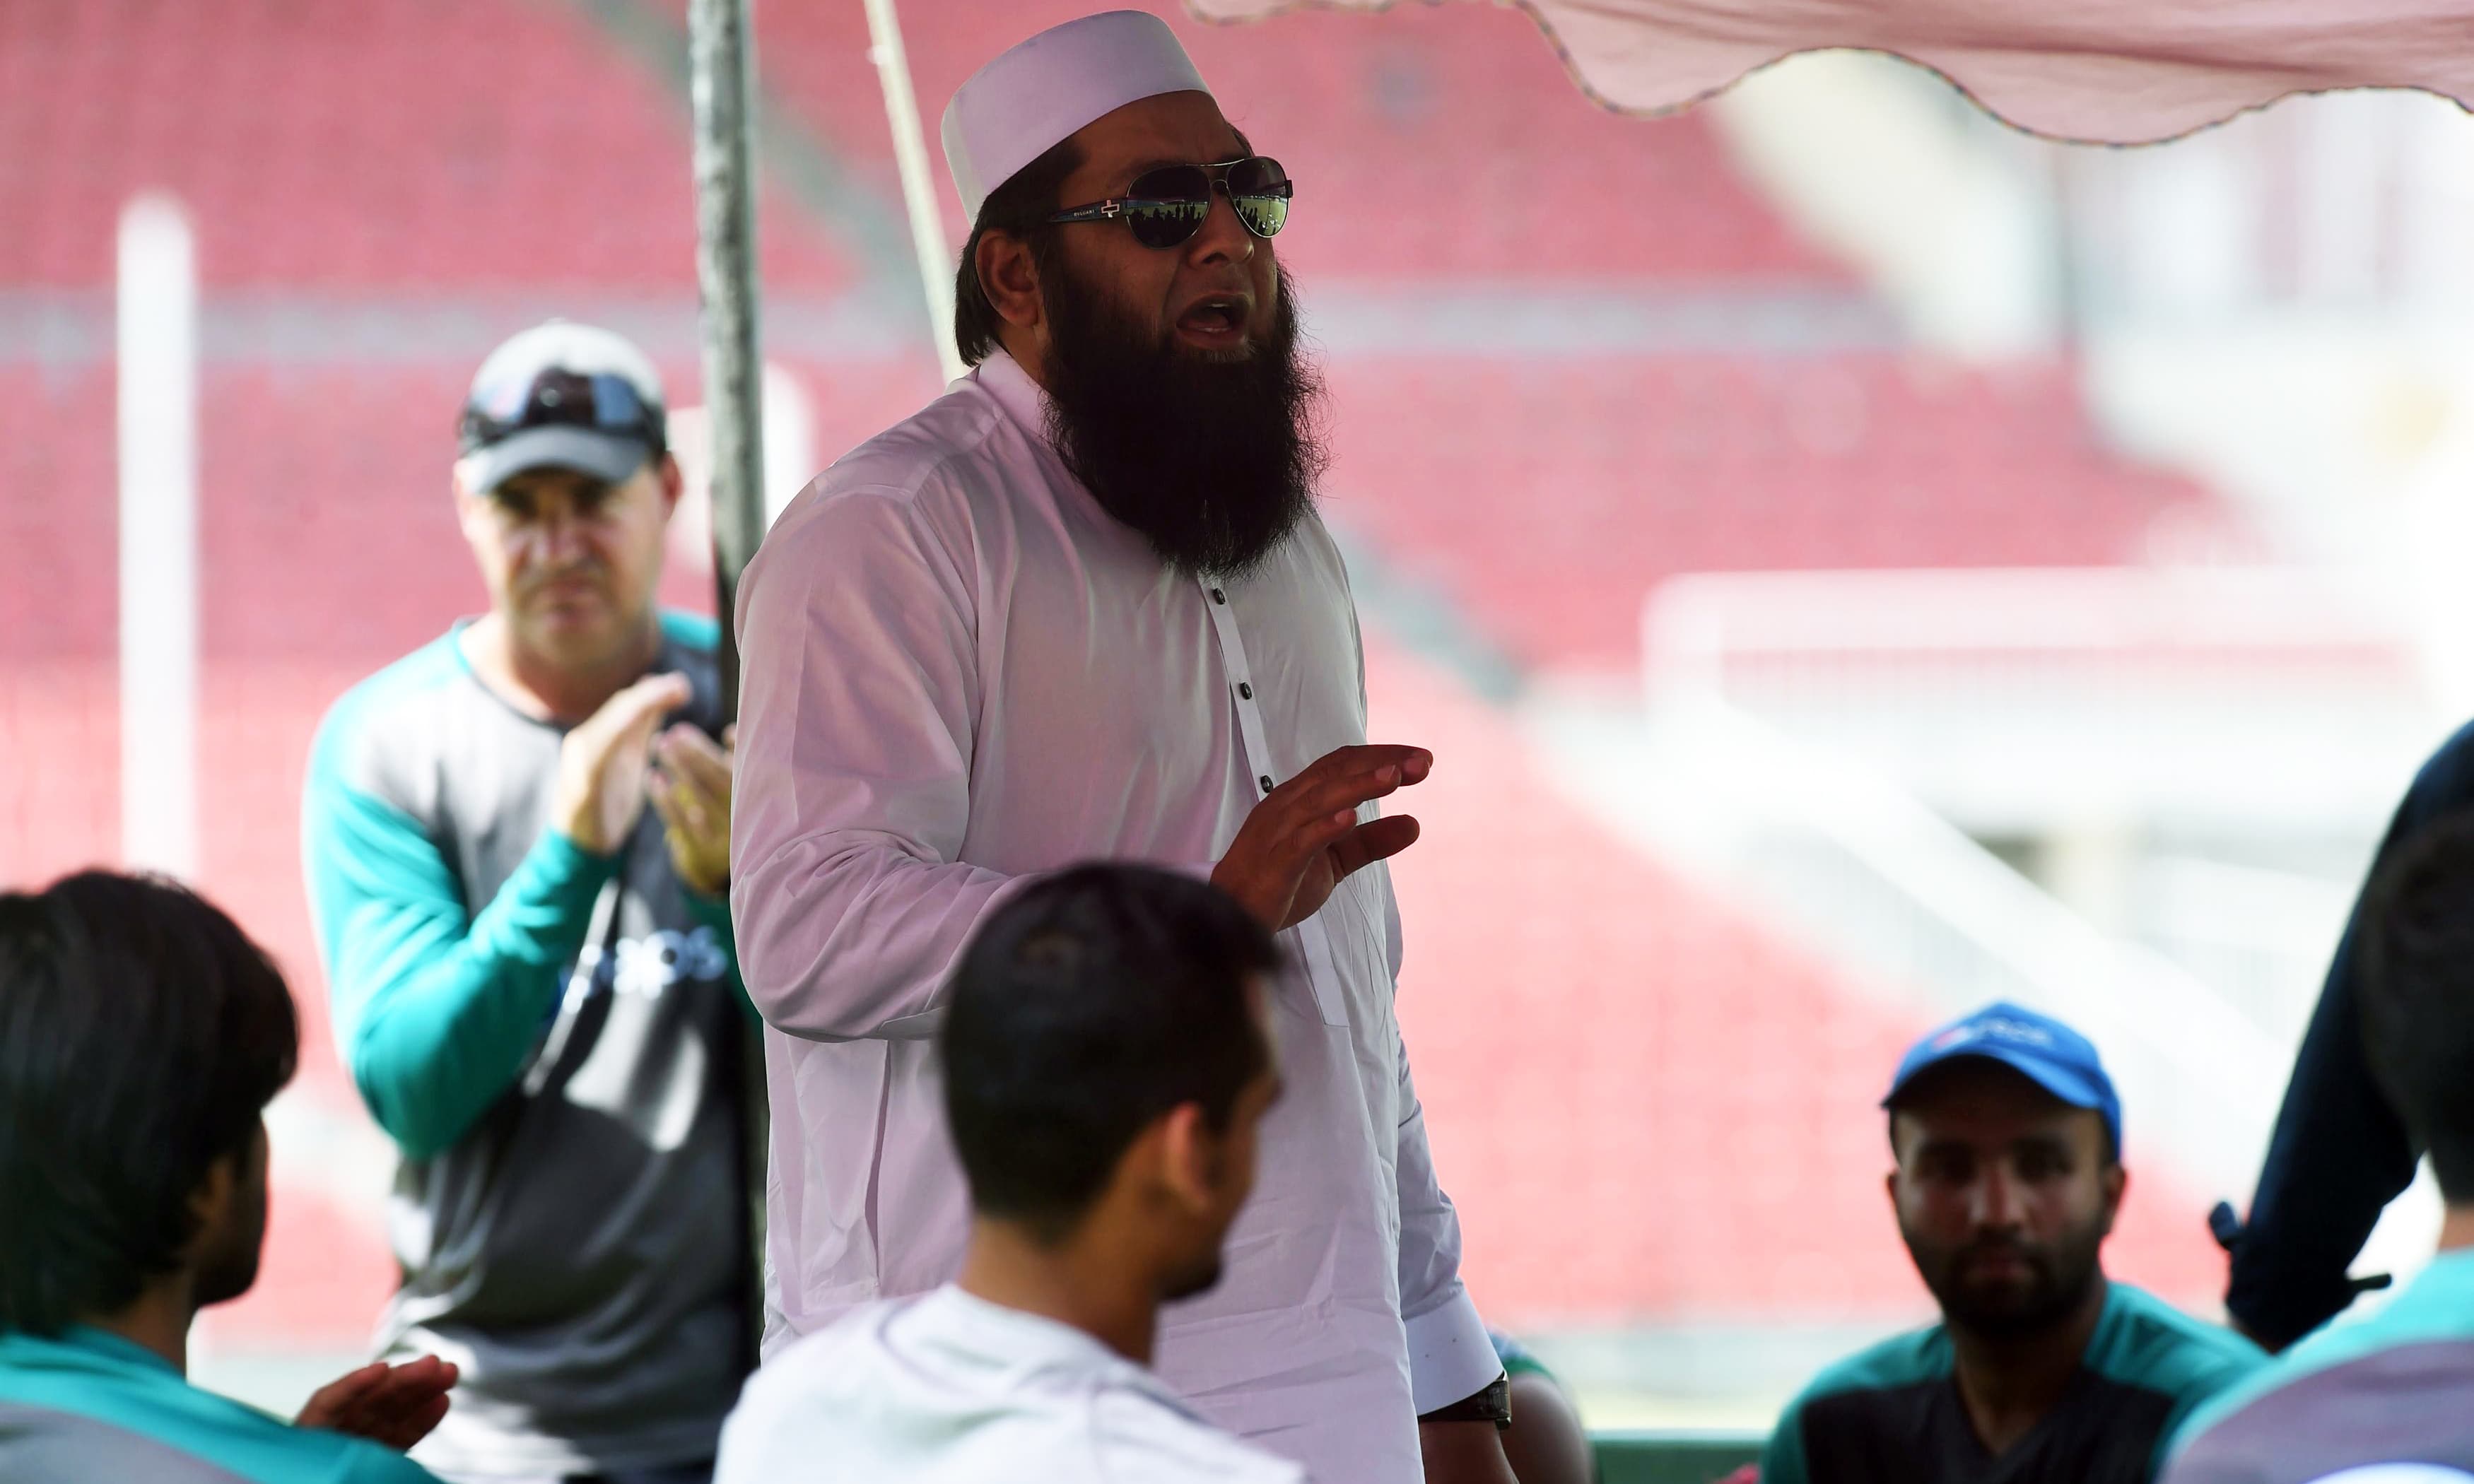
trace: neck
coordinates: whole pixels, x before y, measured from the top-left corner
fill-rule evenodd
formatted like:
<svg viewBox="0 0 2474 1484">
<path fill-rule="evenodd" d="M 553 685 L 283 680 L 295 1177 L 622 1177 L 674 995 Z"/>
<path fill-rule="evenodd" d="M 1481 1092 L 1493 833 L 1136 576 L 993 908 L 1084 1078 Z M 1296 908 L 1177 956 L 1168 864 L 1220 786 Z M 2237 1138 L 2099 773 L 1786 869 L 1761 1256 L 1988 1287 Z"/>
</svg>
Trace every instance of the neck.
<svg viewBox="0 0 2474 1484">
<path fill-rule="evenodd" d="M 1159 1292 L 1151 1265 L 1141 1253 L 1089 1222 L 1060 1244 L 1042 1244 L 1014 1223 L 976 1216 L 958 1287 L 986 1302 L 1048 1318 L 1084 1331 L 1128 1359 L 1148 1367 L 1153 1351 Z"/>
<path fill-rule="evenodd" d="M 133 1304 L 113 1315 L 85 1318 L 91 1327 L 122 1337 L 160 1356 L 182 1375 L 186 1376 L 186 1338 L 195 1311 L 191 1282 L 186 1273 L 178 1273 L 151 1281 Z"/>
<path fill-rule="evenodd" d="M 2031 1334 L 1984 1337 L 1954 1324 L 1948 1326 L 1953 1348 L 1955 1379 L 1972 1424 L 1988 1450 L 1998 1456 L 2026 1434 L 2062 1397 L 2076 1374 L 2108 1298 L 2110 1283 L 2099 1275 L 2076 1308 L 2053 1327 Z"/>
<path fill-rule="evenodd" d="M 2474 1248 L 2474 1204 L 2461 1204 L 2451 1203 L 2446 1209 L 2438 1244 L 2438 1250 L 2443 1253 Z"/>
<path fill-rule="evenodd" d="M 484 682 L 506 696 L 521 709 L 546 720 L 571 725 L 590 716 L 619 690 L 644 675 L 659 655 L 662 640 L 658 615 L 649 606 L 640 631 L 602 658 L 583 663 L 552 659 L 525 648 L 502 614 L 495 610 L 473 623 L 461 636 L 465 654 Z"/>
<path fill-rule="evenodd" d="M 1036 339 L 1032 334 L 1007 323 L 1000 328 L 997 336 L 999 347 L 1017 363 L 1031 379 L 1044 390 L 1047 386 L 1046 367 Z"/>
</svg>

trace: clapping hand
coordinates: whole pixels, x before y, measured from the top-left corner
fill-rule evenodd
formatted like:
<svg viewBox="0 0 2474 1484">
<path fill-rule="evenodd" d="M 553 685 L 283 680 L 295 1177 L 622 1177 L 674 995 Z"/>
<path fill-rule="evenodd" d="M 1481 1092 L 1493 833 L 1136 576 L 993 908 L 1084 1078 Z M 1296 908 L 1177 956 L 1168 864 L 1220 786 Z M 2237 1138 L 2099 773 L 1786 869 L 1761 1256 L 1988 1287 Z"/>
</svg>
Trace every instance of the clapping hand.
<svg viewBox="0 0 2474 1484">
<path fill-rule="evenodd" d="M 457 1366 L 433 1356 L 424 1356 L 397 1365 L 377 1361 L 346 1375 L 313 1394 L 295 1420 L 297 1426 L 322 1428 L 360 1437 L 400 1450 L 409 1448 L 436 1427 L 449 1409 L 448 1393 L 459 1376 Z"/>
<path fill-rule="evenodd" d="M 656 730 L 666 715 L 687 705 L 692 692 L 683 675 L 666 673 L 646 677 L 618 691 L 590 717 L 570 730 L 563 740 L 553 802 L 553 820 L 558 827 L 586 854 L 611 855 L 624 848 L 644 807 L 649 757 Z"/>
<path fill-rule="evenodd" d="M 710 898 L 725 894 L 730 880 L 730 821 L 736 728 L 726 728 L 718 747 L 702 730 L 685 724 L 670 727 L 654 742 L 653 756 L 657 768 L 647 784 L 651 804 L 666 826 L 666 837 L 676 874 L 688 887 Z"/>
</svg>

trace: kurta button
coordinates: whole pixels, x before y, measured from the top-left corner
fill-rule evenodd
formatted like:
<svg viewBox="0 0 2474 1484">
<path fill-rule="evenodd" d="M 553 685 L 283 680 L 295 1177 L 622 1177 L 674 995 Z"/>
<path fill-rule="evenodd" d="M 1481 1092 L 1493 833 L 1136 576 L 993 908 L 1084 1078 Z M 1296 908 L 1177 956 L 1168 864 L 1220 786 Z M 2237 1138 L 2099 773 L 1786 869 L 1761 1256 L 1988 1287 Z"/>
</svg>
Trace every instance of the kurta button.
<svg viewBox="0 0 2474 1484">
<path fill-rule="evenodd" d="M 1273 790 L 1273 781 L 1270 776 L 1264 776 L 1259 778 L 1260 787 L 1263 793 L 1268 794 Z"/>
<path fill-rule="evenodd" d="M 1225 605 L 1226 600 L 1223 589 L 1216 587 L 1210 589 L 1210 595 L 1215 604 Z"/>
<path fill-rule="evenodd" d="M 1241 699 L 1251 700 L 1253 693 L 1249 683 L 1240 682 L 1238 688 Z"/>
</svg>

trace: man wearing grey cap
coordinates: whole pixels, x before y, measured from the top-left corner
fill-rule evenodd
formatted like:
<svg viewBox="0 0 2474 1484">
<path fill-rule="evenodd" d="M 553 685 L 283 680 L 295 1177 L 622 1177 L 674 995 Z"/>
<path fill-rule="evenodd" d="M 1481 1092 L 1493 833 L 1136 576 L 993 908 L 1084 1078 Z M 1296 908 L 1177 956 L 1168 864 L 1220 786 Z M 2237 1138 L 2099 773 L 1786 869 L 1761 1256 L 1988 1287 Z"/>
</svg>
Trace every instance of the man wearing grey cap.
<svg viewBox="0 0 2474 1484">
<path fill-rule="evenodd" d="M 975 227 L 959 268 L 955 337 L 972 371 L 931 406 L 838 461 L 782 515 L 740 589 L 745 763 L 734 827 L 734 901 L 752 997 L 764 1015 L 772 1109 L 767 1352 L 869 1301 L 934 1291 L 960 1272 L 971 1215 L 932 1051 L 954 964 L 975 929 L 1044 876 L 1088 857 L 1149 862 L 1210 879 L 1283 941 L 1286 968 L 1270 1007 L 1287 1091 L 1262 1123 L 1259 1189 L 1231 1233 L 1221 1283 L 1162 1312 L 1157 1372 L 1203 1418 L 1334 1484 L 1509 1480 L 1498 1438 L 1509 1384 L 1459 1271 L 1460 1224 L 1438 1177 L 1393 999 L 1404 937 L 1385 861 L 1418 840 L 1417 821 L 1377 807 L 1436 765 L 1424 748 L 1370 739 L 1356 616 L 1339 551 L 1315 514 L 1317 381 L 1273 248 L 1292 205 L 1287 173 L 1230 125 L 1166 22 L 1118 11 L 1055 26 L 1000 55 L 960 87 L 944 118 L 945 155 Z"/>
<path fill-rule="evenodd" d="M 439 1353 L 462 1368 L 463 1388 L 417 1457 L 450 1480 L 682 1483 L 708 1478 L 720 1426 L 753 1354 L 745 1139 L 746 1015 L 725 900 L 732 763 L 719 731 L 714 622 L 656 609 L 665 528 L 681 492 L 657 373 L 635 347 L 607 331 L 554 321 L 512 338 L 484 362 L 463 409 L 453 509 L 490 593 L 491 608 L 352 689 L 323 722 L 303 801 L 305 872 L 342 1059 L 372 1113 L 401 1149 L 388 1229 L 404 1279 L 380 1323 L 382 1354 Z"/>
</svg>

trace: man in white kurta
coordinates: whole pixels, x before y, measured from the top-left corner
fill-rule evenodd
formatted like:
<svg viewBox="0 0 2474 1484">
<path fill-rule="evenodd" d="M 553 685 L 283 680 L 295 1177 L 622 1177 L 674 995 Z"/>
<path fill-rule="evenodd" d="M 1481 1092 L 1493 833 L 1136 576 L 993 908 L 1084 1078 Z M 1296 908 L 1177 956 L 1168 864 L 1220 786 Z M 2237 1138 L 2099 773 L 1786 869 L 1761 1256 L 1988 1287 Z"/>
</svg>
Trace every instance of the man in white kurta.
<svg viewBox="0 0 2474 1484">
<path fill-rule="evenodd" d="M 966 1194 L 943 1127 L 931 1045 L 942 981 L 978 922 L 1028 878 L 1092 856 L 1138 859 L 1212 874 L 1265 799 L 1336 751 L 1367 743 L 1360 639 L 1340 553 L 1310 512 L 1239 576 L 1185 575 L 1100 503 L 1055 451 L 1043 386 L 1000 348 L 927 408 L 839 460 L 783 514 L 745 577 L 738 617 L 743 667 L 733 898 L 743 976 L 764 1017 L 774 1122 L 768 1217 L 768 1352 L 866 1301 L 927 1291 L 955 1277 L 966 1238 Z M 1260 1186 L 1229 1240 L 1225 1281 L 1164 1314 L 1157 1371 L 1210 1420 L 1338 1482 L 1405 1484 L 1421 1478 L 1418 1418 L 1486 1391 L 1501 1371 L 1460 1277 L 1458 1221 L 1437 1180 L 1393 1004 L 1402 937 L 1387 870 L 1378 862 L 1342 875 L 1319 909 L 1280 934 L 1294 964 L 1273 1007 L 1290 1091 L 1264 1125 Z M 1024 147 L 1036 154 L 1133 98 L 1114 55 L 1096 106 Z M 1069 86 L 1036 76 L 1025 86 L 1045 106 Z"/>
</svg>

